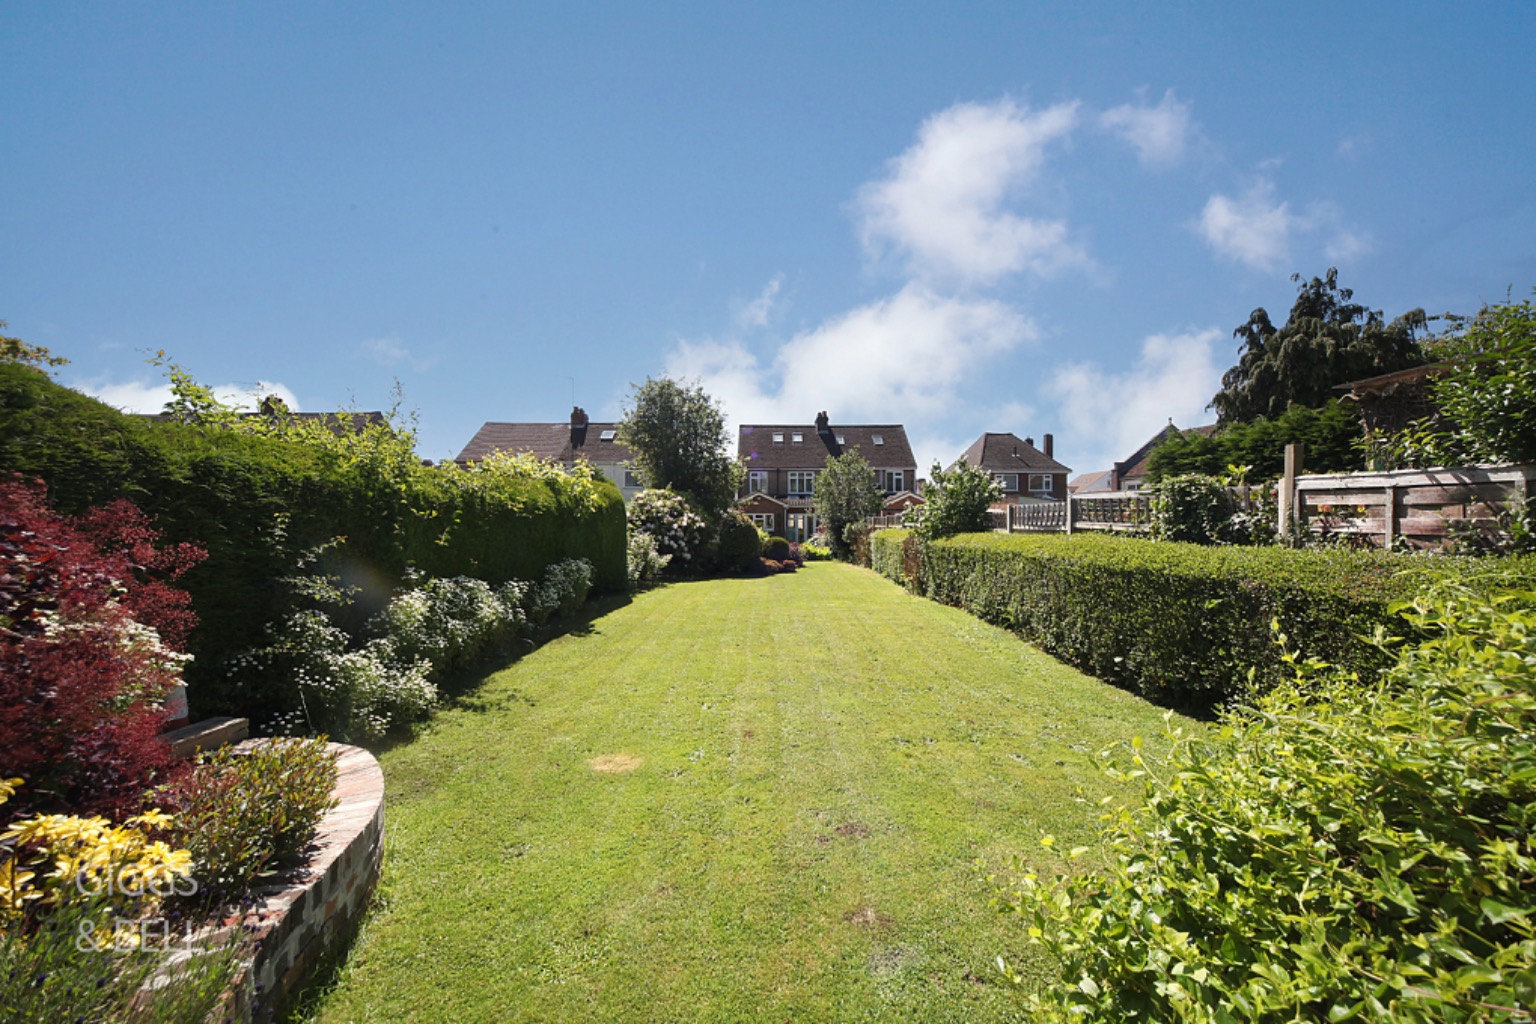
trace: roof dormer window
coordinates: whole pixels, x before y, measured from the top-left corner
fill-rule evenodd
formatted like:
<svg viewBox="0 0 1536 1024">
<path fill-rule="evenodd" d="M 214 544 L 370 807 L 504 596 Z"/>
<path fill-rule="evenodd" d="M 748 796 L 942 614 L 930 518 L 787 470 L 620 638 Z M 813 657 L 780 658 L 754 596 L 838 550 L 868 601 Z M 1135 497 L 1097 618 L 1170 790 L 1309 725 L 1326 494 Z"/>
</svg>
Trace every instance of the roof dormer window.
<svg viewBox="0 0 1536 1024">
<path fill-rule="evenodd" d="M 842 446 L 846 444 L 846 440 L 844 435 L 836 435 L 836 441 L 839 446 Z"/>
<path fill-rule="evenodd" d="M 606 429 L 601 431 L 600 436 L 600 441 L 611 441 L 615 440 L 616 434 L 616 429 Z"/>
<path fill-rule="evenodd" d="M 792 443 L 803 443 L 803 433 L 799 432 L 794 432 L 792 435 Z"/>
<path fill-rule="evenodd" d="M 871 436 L 873 445 L 884 445 L 884 438 L 882 434 L 875 434 Z"/>
<path fill-rule="evenodd" d="M 773 443 L 778 444 L 784 443 L 784 434 L 781 432 L 773 432 L 772 439 Z"/>
</svg>

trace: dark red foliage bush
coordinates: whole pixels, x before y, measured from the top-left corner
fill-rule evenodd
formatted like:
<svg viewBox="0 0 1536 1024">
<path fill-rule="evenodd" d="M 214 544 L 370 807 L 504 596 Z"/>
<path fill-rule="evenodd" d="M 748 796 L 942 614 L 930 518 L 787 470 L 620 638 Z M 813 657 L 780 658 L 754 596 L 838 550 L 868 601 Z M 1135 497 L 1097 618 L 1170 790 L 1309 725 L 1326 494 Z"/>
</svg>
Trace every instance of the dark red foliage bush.
<svg viewBox="0 0 1536 1024">
<path fill-rule="evenodd" d="M 118 815 L 134 812 L 144 788 L 170 768 L 169 748 L 158 736 L 163 718 L 161 704 L 169 688 L 180 681 L 179 646 L 196 621 L 184 594 L 168 584 L 203 557 L 194 545 L 157 548 L 157 534 L 146 517 L 127 501 L 119 501 L 71 522 L 49 509 L 41 486 L 15 478 L 0 484 L 0 774 L 24 778 L 21 796 L 4 807 L 9 819 L 53 810 Z"/>
</svg>

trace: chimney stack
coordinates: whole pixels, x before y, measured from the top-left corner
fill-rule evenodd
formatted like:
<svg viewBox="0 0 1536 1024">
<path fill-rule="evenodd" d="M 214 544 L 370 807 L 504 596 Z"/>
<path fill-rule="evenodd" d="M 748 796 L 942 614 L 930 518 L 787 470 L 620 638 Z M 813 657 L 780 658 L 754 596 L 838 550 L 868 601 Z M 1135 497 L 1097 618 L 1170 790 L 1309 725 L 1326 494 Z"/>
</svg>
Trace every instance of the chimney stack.
<svg viewBox="0 0 1536 1024">
<path fill-rule="evenodd" d="M 1026 445 L 1030 447 L 1034 447 L 1034 437 L 1026 437 L 1024 440 Z"/>
<path fill-rule="evenodd" d="M 815 420 L 816 429 L 818 434 L 825 435 L 830 433 L 829 418 L 826 411 L 821 411 L 817 416 Z"/>
<path fill-rule="evenodd" d="M 589 420 L 588 416 L 580 406 L 574 406 L 570 418 L 570 427 L 571 445 L 573 450 L 582 447 L 584 443 Z"/>
<path fill-rule="evenodd" d="M 1044 446 L 1043 453 L 1048 458 L 1053 458 L 1054 437 L 1050 432 L 1043 435 L 1043 442 Z"/>
</svg>

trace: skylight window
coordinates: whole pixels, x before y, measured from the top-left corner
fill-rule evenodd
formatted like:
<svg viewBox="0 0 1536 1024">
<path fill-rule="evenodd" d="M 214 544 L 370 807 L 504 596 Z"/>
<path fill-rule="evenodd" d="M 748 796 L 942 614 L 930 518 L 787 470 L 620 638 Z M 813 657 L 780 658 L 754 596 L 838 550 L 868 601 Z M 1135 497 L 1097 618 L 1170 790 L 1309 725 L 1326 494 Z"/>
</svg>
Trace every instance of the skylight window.
<svg viewBox="0 0 1536 1024">
<path fill-rule="evenodd" d="M 873 444 L 878 445 L 884 445 L 884 437 L 880 434 L 875 434 L 871 436 Z"/>
<path fill-rule="evenodd" d="M 792 443 L 803 443 L 803 433 L 799 432 L 794 432 L 792 435 Z"/>
<path fill-rule="evenodd" d="M 781 432 L 774 432 L 772 436 L 773 443 L 780 444 L 784 443 L 784 434 Z"/>
<path fill-rule="evenodd" d="M 836 435 L 836 441 L 839 446 L 846 445 L 846 440 L 844 435 Z"/>
<path fill-rule="evenodd" d="M 616 429 L 606 429 L 601 431 L 600 438 L 601 441 L 613 441 L 616 436 Z"/>
</svg>

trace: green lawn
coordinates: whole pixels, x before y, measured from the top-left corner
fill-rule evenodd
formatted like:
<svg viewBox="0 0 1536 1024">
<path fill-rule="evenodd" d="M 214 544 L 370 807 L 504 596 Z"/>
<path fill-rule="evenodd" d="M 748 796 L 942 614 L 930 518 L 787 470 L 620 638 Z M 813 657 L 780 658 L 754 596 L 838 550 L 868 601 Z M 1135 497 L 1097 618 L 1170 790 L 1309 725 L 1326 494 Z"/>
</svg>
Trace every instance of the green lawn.
<svg viewBox="0 0 1536 1024">
<path fill-rule="evenodd" d="M 819 562 L 792 576 L 673 584 L 613 608 L 492 677 L 462 706 L 444 710 L 423 735 L 381 757 L 387 781 L 387 861 L 381 899 L 316 1021 L 701 1021 L 998 1020 L 1019 1015 L 1020 997 L 994 981 L 993 958 L 1023 951 L 1019 924 L 995 912 L 976 860 L 1001 869 L 1012 852 L 1040 853 L 1041 834 L 1055 834 L 1064 846 L 1091 841 L 1093 810 L 1073 797 L 1106 791 L 1093 755 L 1111 741 L 1161 734 L 1162 711 L 1086 677 L 959 611 L 911 597 L 869 571 Z"/>
</svg>

